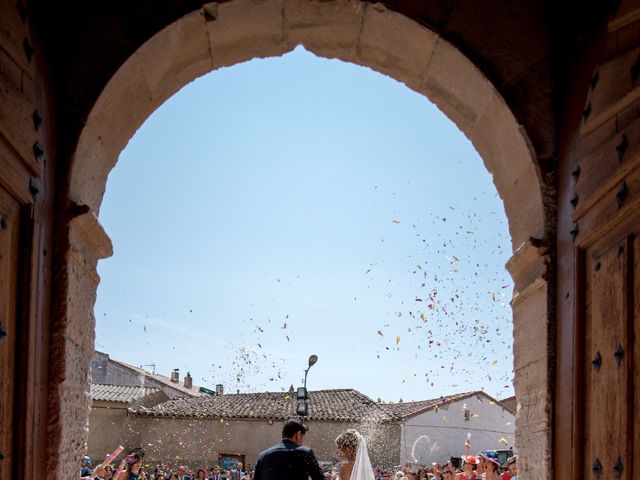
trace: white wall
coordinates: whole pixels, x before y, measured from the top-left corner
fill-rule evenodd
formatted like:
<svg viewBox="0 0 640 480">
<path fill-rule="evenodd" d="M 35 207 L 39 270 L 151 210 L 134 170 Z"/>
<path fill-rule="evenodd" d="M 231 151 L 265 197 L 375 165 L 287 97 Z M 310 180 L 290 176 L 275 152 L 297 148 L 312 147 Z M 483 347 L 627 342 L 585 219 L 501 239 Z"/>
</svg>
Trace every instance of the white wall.
<svg viewBox="0 0 640 480">
<path fill-rule="evenodd" d="M 416 416 L 407 420 L 401 428 L 401 463 L 410 462 L 427 465 L 433 462 L 445 463 L 452 456 L 459 456 L 465 454 L 465 443 L 467 432 L 471 433 L 472 454 L 482 450 L 503 449 L 514 445 L 515 416 L 482 395 L 458 401 L 436 411 L 430 411 Z M 464 403 L 473 415 L 469 421 L 465 421 L 463 413 Z M 499 442 L 501 438 L 507 439 L 507 445 Z"/>
</svg>

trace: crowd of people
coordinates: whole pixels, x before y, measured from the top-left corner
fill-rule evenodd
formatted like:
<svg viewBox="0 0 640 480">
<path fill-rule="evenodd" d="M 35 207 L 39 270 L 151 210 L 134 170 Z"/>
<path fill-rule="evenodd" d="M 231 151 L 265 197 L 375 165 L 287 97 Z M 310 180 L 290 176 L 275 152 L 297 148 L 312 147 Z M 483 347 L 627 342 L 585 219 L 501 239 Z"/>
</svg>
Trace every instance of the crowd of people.
<svg viewBox="0 0 640 480">
<path fill-rule="evenodd" d="M 244 469 L 243 464 L 239 462 L 229 469 L 225 469 L 217 465 L 207 468 L 199 468 L 193 469 L 186 465 L 173 465 L 168 464 L 144 465 L 141 458 L 133 458 L 137 461 L 131 463 L 127 460 L 124 468 L 120 471 L 111 465 L 92 467 L 94 461 L 86 455 L 82 460 L 80 479 L 106 480 L 253 480 L 253 471 Z"/>
<path fill-rule="evenodd" d="M 80 478 L 86 480 L 96 479 L 101 480 L 332 480 L 517 480 L 518 471 L 517 456 L 510 457 L 503 465 L 493 451 L 481 451 L 477 456 L 467 455 L 450 461 L 443 465 L 437 463 L 427 466 L 416 465 L 408 463 L 403 467 L 372 467 L 365 439 L 357 430 L 347 429 L 335 439 L 337 461 L 326 463 L 322 468 L 311 449 L 305 446 L 307 427 L 300 420 L 290 419 L 284 423 L 281 441 L 258 455 L 254 471 L 237 461 L 229 470 L 217 465 L 207 468 L 192 469 L 185 465 L 173 467 L 167 464 L 145 465 L 143 461 L 145 451 L 140 448 L 133 449 L 120 463 L 116 469 L 111 465 L 122 450 L 121 445 L 100 464 L 92 469 L 92 459 L 86 456 L 82 460 Z M 471 450 L 467 442 L 467 453 Z"/>
<path fill-rule="evenodd" d="M 402 467 L 389 467 L 375 466 L 374 471 L 375 480 L 517 480 L 517 456 L 509 458 L 505 464 L 500 465 L 491 452 L 482 452 L 477 456 L 464 456 L 462 464 L 458 469 L 450 462 L 443 465 L 436 463 L 428 466 L 424 466 L 408 463 Z M 231 468 L 225 469 L 217 465 L 205 468 L 191 468 L 185 465 L 158 464 L 154 465 L 132 464 L 132 468 L 125 469 L 115 478 L 116 469 L 109 464 L 101 469 L 92 468 L 92 459 L 86 456 L 82 458 L 81 479 L 94 478 L 98 480 L 253 480 L 254 474 L 253 469 L 245 469 L 243 463 L 238 463 Z M 327 464 L 324 468 L 325 480 L 337 480 L 338 470 L 336 465 Z"/>
<path fill-rule="evenodd" d="M 517 456 L 510 457 L 503 465 L 499 463 L 495 454 L 484 451 L 475 456 L 468 456 L 462 457 L 462 464 L 458 469 L 450 461 L 443 465 L 435 463 L 429 466 L 418 466 L 408 463 L 403 468 L 396 471 L 392 468 L 375 467 L 375 480 L 517 480 L 518 471 Z"/>
</svg>

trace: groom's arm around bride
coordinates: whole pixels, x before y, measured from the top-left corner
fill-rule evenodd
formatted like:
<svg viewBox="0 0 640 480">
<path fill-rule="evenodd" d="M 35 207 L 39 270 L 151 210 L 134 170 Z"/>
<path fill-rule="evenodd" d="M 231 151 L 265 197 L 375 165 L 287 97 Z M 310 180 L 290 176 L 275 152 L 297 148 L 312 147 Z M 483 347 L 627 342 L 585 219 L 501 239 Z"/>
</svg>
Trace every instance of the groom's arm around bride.
<svg viewBox="0 0 640 480">
<path fill-rule="evenodd" d="M 314 480 L 324 480 L 324 476 L 312 450 L 304 445 L 306 438 L 307 427 L 297 420 L 291 419 L 286 421 L 283 427 L 281 442 L 264 451 L 259 455 L 256 463 L 254 480 L 306 480 L 310 477 Z"/>
</svg>

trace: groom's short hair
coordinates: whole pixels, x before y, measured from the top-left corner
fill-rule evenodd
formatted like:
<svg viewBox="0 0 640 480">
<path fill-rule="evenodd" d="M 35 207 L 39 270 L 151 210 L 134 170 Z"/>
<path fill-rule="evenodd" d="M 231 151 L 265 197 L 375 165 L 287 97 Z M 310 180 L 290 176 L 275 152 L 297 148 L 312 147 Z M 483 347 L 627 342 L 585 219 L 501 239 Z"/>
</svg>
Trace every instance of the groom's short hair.
<svg viewBox="0 0 640 480">
<path fill-rule="evenodd" d="M 282 438 L 291 438 L 298 432 L 306 433 L 308 429 L 302 422 L 296 419 L 289 419 L 285 421 L 282 431 Z"/>
</svg>

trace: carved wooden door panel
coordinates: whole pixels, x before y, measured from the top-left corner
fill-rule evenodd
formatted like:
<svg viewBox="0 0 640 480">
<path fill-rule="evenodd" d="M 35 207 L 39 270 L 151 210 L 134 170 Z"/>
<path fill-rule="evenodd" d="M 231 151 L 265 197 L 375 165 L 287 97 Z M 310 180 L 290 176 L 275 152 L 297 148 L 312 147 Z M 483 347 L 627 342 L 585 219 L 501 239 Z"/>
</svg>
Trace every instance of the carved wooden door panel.
<svg viewBox="0 0 640 480">
<path fill-rule="evenodd" d="M 633 395 L 632 373 L 633 363 L 633 309 L 629 302 L 633 288 L 629 284 L 635 278 L 633 257 L 634 239 L 632 235 L 619 237 L 612 235 L 584 250 L 580 255 L 584 294 L 582 317 L 583 338 L 581 367 L 584 383 L 583 409 L 583 478 L 622 479 L 631 478 L 630 463 L 632 446 L 628 436 L 633 429 L 633 414 L 628 401 Z"/>
<path fill-rule="evenodd" d="M 597 34 L 589 54 L 582 58 L 584 70 L 576 71 L 571 88 L 567 89 L 564 134 L 560 139 L 558 181 L 556 372 L 554 407 L 554 477 L 596 480 L 637 478 L 640 474 L 640 330 L 638 315 L 640 308 L 640 102 L 640 6 L 636 1 L 614 2 L 606 26 Z"/>
<path fill-rule="evenodd" d="M 46 218 L 44 193 L 53 193 L 51 180 L 44 181 L 48 166 L 47 145 L 43 137 L 43 110 L 36 105 L 36 78 L 33 59 L 34 49 L 27 28 L 23 2 L 0 2 L 0 143 L 0 479 L 35 478 L 46 474 L 41 457 L 45 450 L 46 408 L 46 377 L 42 366 L 47 360 L 45 329 L 50 299 L 49 260 L 52 250 L 48 243 L 52 221 Z"/>
<path fill-rule="evenodd" d="M 20 310 L 18 303 L 20 296 L 19 287 L 21 274 L 20 270 L 21 244 L 25 243 L 21 235 L 21 211 L 18 202 L 10 196 L 4 190 L 0 189 L 0 457 L 0 479 L 12 479 L 15 420 L 14 415 L 15 382 L 18 339 L 18 333 L 21 329 L 19 318 Z"/>
<path fill-rule="evenodd" d="M 575 329 L 574 450 L 574 471 L 584 479 L 605 480 L 631 479 L 639 474 L 640 463 L 634 461 L 640 452 L 640 442 L 635 441 L 635 433 L 638 429 L 640 400 L 635 392 L 640 388 L 640 341 L 640 327 L 636 318 L 640 304 L 640 172 L 640 136 L 634 134 L 616 137 L 582 160 L 580 167 L 574 170 L 573 190 L 575 198 L 580 198 L 573 213 L 575 248 Z M 624 151 L 614 146 L 624 144 Z"/>
</svg>

